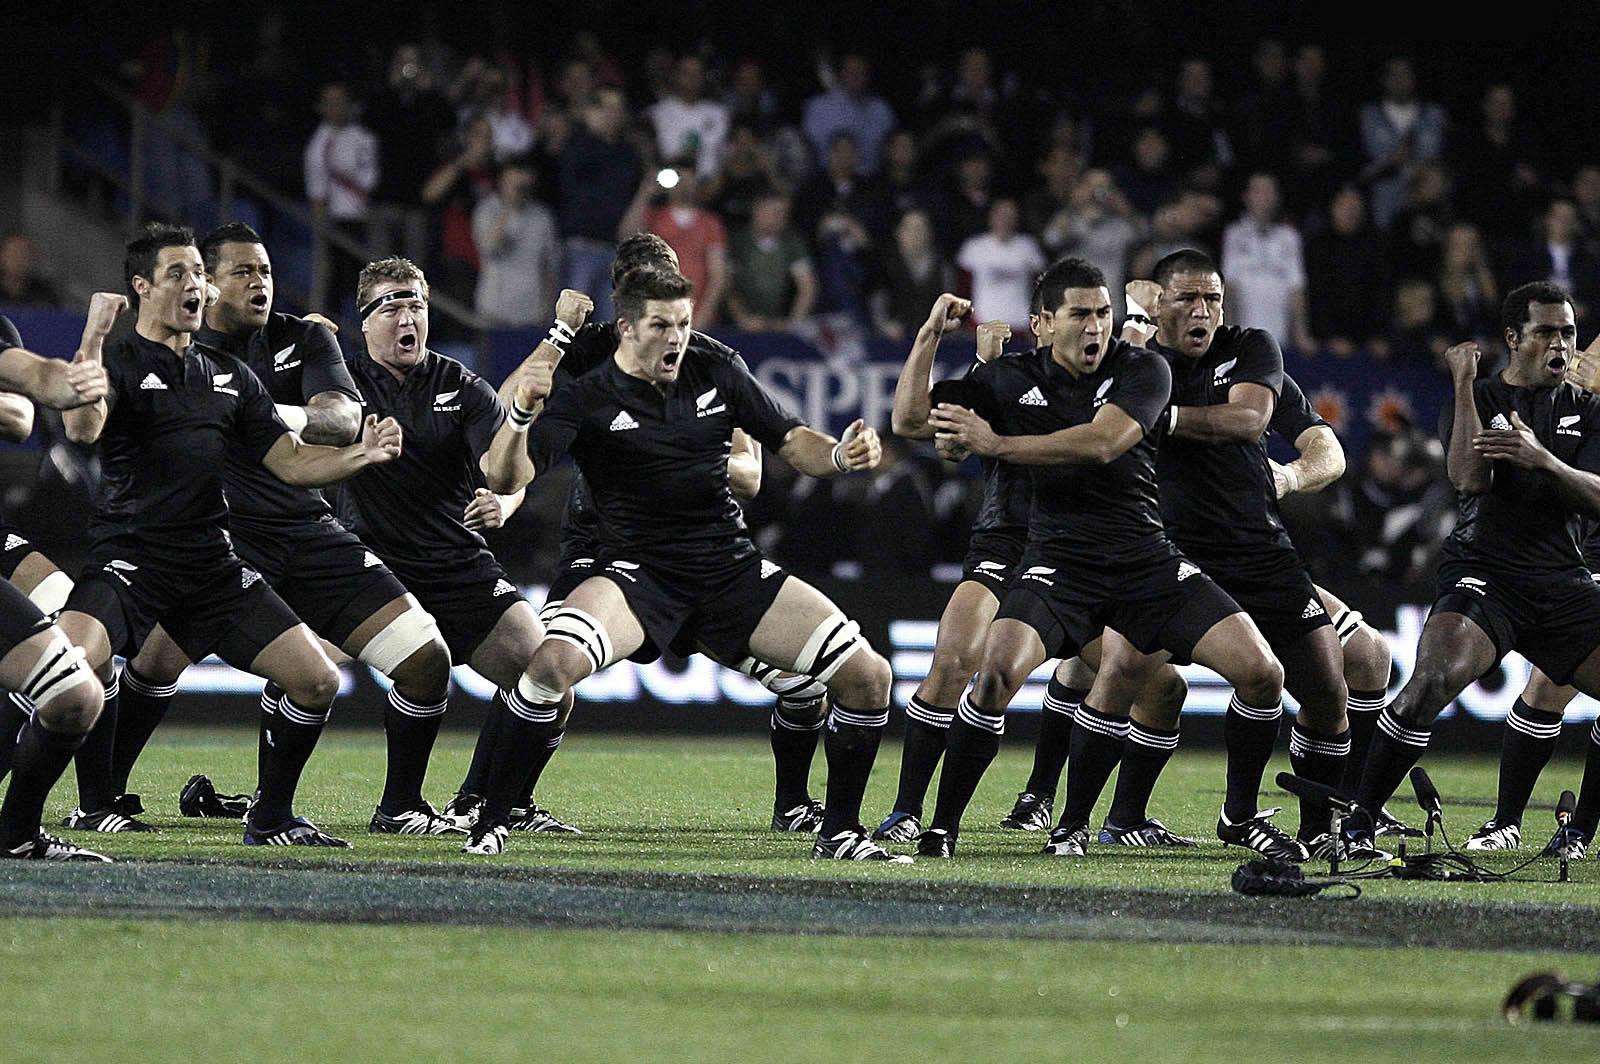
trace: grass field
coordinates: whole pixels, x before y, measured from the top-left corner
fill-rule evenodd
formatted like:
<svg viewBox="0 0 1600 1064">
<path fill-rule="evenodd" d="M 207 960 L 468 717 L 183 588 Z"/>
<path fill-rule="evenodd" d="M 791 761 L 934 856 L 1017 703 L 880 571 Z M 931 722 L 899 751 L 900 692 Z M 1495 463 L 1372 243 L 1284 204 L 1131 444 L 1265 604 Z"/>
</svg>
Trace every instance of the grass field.
<svg viewBox="0 0 1600 1064">
<path fill-rule="evenodd" d="M 570 737 L 540 786 L 540 801 L 587 831 L 582 837 L 516 835 L 500 860 L 460 855 L 459 839 L 371 837 L 364 830 L 382 775 L 382 739 L 374 733 L 330 733 L 306 773 L 299 810 L 355 844 L 346 851 L 244 850 L 236 824 L 178 818 L 175 793 L 191 772 L 206 771 L 222 789 L 243 789 L 254 770 L 253 734 L 175 729 L 159 734 L 133 780 L 162 836 L 73 836 L 123 860 L 115 866 L 0 865 L 0 991 L 16 1016 L 38 1017 L 0 1060 L 186 1059 L 249 1060 L 511 1060 L 550 1054 L 561 1060 L 1011 1060 L 1048 1055 L 1084 1059 L 1219 1061 L 1268 1052 L 1301 1060 L 1525 1060 L 1529 1054 L 1600 1052 L 1600 1031 L 1573 1025 L 1507 1028 L 1497 1004 L 1513 980 L 1546 967 L 1583 979 L 1600 978 L 1600 861 L 1573 866 L 1573 883 L 1555 884 L 1555 862 L 1541 860 L 1507 884 L 1369 881 L 1361 899 L 1247 899 L 1228 890 L 1228 876 L 1245 855 L 1213 843 L 1175 854 L 1094 848 L 1083 861 L 1042 857 L 1039 836 L 993 828 L 1027 775 L 1027 751 L 1008 748 L 978 793 L 955 861 L 893 866 L 808 862 L 809 838 L 768 832 L 771 761 L 763 740 Z M 1174 828 L 1207 839 L 1220 802 L 1221 758 L 1185 750 L 1165 775 L 1152 809 Z M 1446 828 L 1459 840 L 1491 811 L 1495 767 L 1489 759 L 1450 759 L 1429 767 L 1446 800 Z M 1527 822 L 1529 842 L 1544 835 L 1555 793 L 1576 783 L 1578 765 L 1557 761 L 1548 769 Z M 441 803 L 464 771 L 470 739 L 447 734 L 433 763 L 429 793 Z M 867 816 L 881 816 L 893 794 L 899 748 L 886 744 L 868 796 Z M 70 773 L 47 812 L 57 820 L 72 804 Z M 1507 870 L 1520 855 L 1492 855 Z"/>
</svg>

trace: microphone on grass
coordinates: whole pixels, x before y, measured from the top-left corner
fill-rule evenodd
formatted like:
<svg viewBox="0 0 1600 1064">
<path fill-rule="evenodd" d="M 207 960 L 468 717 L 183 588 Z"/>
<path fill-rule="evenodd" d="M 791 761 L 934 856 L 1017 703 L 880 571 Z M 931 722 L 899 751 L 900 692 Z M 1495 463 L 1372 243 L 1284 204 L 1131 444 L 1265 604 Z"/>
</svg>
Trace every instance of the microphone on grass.
<svg viewBox="0 0 1600 1064">
<path fill-rule="evenodd" d="M 1435 824 L 1442 822 L 1442 801 L 1439 793 L 1423 767 L 1419 765 L 1413 767 L 1409 773 L 1419 806 L 1427 815 L 1427 821 L 1425 825 L 1426 849 L 1430 853 Z"/>
<path fill-rule="evenodd" d="M 1300 798 L 1325 804 L 1337 811 L 1347 814 L 1354 812 L 1356 805 L 1331 786 L 1300 776 L 1281 771 L 1276 777 L 1276 783 L 1286 791 Z"/>
<path fill-rule="evenodd" d="M 1576 798 L 1572 790 L 1564 790 L 1560 796 L 1554 813 L 1558 828 L 1553 844 L 1557 849 L 1560 865 L 1559 882 L 1569 882 L 1569 859 L 1567 843 L 1568 826 L 1575 810 Z"/>
</svg>

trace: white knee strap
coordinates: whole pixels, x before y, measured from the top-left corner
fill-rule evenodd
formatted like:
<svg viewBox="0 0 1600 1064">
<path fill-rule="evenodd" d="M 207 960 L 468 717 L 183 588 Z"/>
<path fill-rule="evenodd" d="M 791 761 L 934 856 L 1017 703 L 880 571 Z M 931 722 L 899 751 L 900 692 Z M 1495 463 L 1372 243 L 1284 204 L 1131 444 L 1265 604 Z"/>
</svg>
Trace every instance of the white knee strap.
<svg viewBox="0 0 1600 1064">
<path fill-rule="evenodd" d="M 1363 614 L 1359 611 L 1346 607 L 1333 618 L 1333 624 L 1341 644 L 1346 644 L 1351 637 L 1360 627 L 1363 621 Z"/>
<path fill-rule="evenodd" d="M 552 600 L 546 602 L 538 611 L 538 619 L 542 626 L 548 627 L 550 621 L 563 606 L 564 600 Z"/>
<path fill-rule="evenodd" d="M 846 619 L 843 614 L 836 613 L 819 624 L 804 645 L 797 659 L 794 671 L 808 675 L 825 684 L 855 651 L 866 644 L 855 621 Z"/>
<path fill-rule="evenodd" d="M 609 634 L 597 619 L 580 609 L 564 605 L 553 613 L 545 626 L 545 638 L 565 642 L 577 647 L 589 658 L 592 672 L 599 672 L 614 660 L 614 648 Z"/>
<path fill-rule="evenodd" d="M 825 696 L 826 690 L 824 684 L 805 674 L 788 672 L 748 656 L 735 666 L 736 670 L 755 680 L 780 698 L 798 702 L 814 701 Z"/>
<path fill-rule="evenodd" d="M 63 608 L 74 586 L 72 579 L 64 572 L 57 570 L 44 577 L 28 594 L 29 599 L 47 616 L 53 618 L 57 616 Z"/>
<path fill-rule="evenodd" d="M 73 645 L 57 630 L 50 630 L 48 643 L 29 671 L 20 688 L 20 693 L 31 702 L 36 709 L 42 709 L 79 683 L 98 682 L 93 672 L 86 663 L 83 649 Z"/>
<path fill-rule="evenodd" d="M 419 606 L 414 606 L 397 616 L 367 642 L 358 655 L 359 660 L 388 676 L 414 653 L 435 640 L 442 644 L 444 640 L 432 615 Z"/>
<path fill-rule="evenodd" d="M 537 723 L 552 723 L 560 713 L 557 704 L 564 698 L 564 692 L 538 683 L 525 673 L 517 681 L 515 692 L 533 713 L 527 712 L 512 699 L 507 698 L 507 704 L 515 715 Z"/>
</svg>

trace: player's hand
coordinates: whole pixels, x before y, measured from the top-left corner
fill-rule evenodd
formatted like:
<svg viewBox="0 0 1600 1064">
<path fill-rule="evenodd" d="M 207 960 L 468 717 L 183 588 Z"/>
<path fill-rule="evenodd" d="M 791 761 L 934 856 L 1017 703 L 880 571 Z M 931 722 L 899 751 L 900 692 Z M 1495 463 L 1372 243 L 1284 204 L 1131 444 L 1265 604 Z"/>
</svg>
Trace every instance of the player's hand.
<svg viewBox="0 0 1600 1064">
<path fill-rule="evenodd" d="M 1012 332 L 1010 325 L 1002 321 L 992 321 L 980 324 L 977 328 L 977 357 L 980 362 L 986 363 L 1001 355 L 1005 342 L 1010 339 Z"/>
<path fill-rule="evenodd" d="M 1151 280 L 1138 279 L 1128 281 L 1125 285 L 1125 298 L 1143 308 L 1146 314 L 1153 318 L 1157 316 L 1163 292 L 1162 286 Z"/>
<path fill-rule="evenodd" d="M 594 302 L 591 297 L 580 291 L 572 289 L 564 289 L 559 293 L 554 316 L 574 330 L 581 326 L 594 309 Z"/>
<path fill-rule="evenodd" d="M 365 454 L 372 464 L 383 464 L 399 457 L 402 451 L 402 430 L 398 422 L 392 417 L 385 418 L 381 421 L 373 414 L 368 414 L 363 424 L 361 445 Z"/>
<path fill-rule="evenodd" d="M 339 333 L 339 326 L 332 320 L 319 313 L 312 312 L 304 315 L 303 320 L 321 325 L 325 327 L 335 334 Z"/>
<path fill-rule="evenodd" d="M 1480 456 L 1490 460 L 1503 460 L 1520 467 L 1532 469 L 1547 468 L 1554 458 L 1515 411 L 1511 416 L 1513 428 L 1508 430 L 1485 429 L 1473 438 L 1473 448 Z"/>
<path fill-rule="evenodd" d="M 1269 458 L 1268 462 L 1272 473 L 1276 498 L 1281 499 L 1295 490 L 1289 474 L 1281 464 Z"/>
<path fill-rule="evenodd" d="M 463 515 L 463 522 L 468 529 L 480 531 L 502 527 L 505 522 L 505 516 L 500 497 L 486 488 L 476 488 L 473 499 L 466 508 Z"/>
<path fill-rule="evenodd" d="M 528 365 L 518 382 L 515 394 L 515 402 L 525 410 L 536 410 L 549 396 L 553 387 L 553 367 L 544 361 L 535 361 Z"/>
<path fill-rule="evenodd" d="M 937 404 L 930 413 L 929 424 L 936 429 L 936 441 L 947 439 L 964 447 L 968 452 L 984 456 L 991 456 L 996 453 L 1000 440 L 985 420 L 974 412 L 964 407 L 950 404 Z"/>
<path fill-rule="evenodd" d="M 941 334 L 958 325 L 971 312 L 971 301 L 945 292 L 938 297 L 925 324 L 937 333 Z"/>
<path fill-rule="evenodd" d="M 1600 334 L 1587 347 L 1578 353 L 1569 364 L 1566 376 L 1569 381 L 1592 392 L 1600 390 Z"/>
<path fill-rule="evenodd" d="M 1475 379 L 1481 354 L 1481 350 L 1476 342 L 1468 341 L 1449 347 L 1444 354 L 1444 359 L 1454 381 L 1458 383 L 1465 381 L 1469 382 Z"/>
<path fill-rule="evenodd" d="M 841 442 L 847 472 L 854 472 L 876 468 L 881 461 L 882 451 L 881 441 L 875 429 L 865 424 L 864 420 L 857 418 L 846 430 Z"/>
<path fill-rule="evenodd" d="M 91 298 L 83 335 L 83 347 L 91 350 L 92 354 L 87 354 L 80 348 L 80 359 L 84 357 L 98 358 L 100 342 L 109 334 L 117 318 L 129 305 L 127 297 L 119 293 L 105 292 L 95 292 Z"/>
<path fill-rule="evenodd" d="M 935 452 L 942 460 L 958 463 L 962 462 L 972 453 L 954 439 L 936 437 L 934 441 Z"/>
</svg>

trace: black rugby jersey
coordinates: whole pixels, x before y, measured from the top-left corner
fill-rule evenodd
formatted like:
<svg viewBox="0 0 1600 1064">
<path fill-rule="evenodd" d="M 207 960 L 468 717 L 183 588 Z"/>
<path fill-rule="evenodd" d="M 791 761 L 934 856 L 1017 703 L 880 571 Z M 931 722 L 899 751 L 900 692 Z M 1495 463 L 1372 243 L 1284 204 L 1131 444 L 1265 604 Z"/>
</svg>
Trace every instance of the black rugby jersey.
<svg viewBox="0 0 1600 1064">
<path fill-rule="evenodd" d="M 1268 428 L 1292 445 L 1304 431 L 1315 426 L 1328 426 L 1328 422 L 1317 412 L 1296 382 L 1285 372 L 1282 378 L 1282 392 L 1277 402 Z"/>
<path fill-rule="evenodd" d="M 612 359 L 555 392 L 528 434 L 528 450 L 537 471 L 544 471 L 569 451 L 589 485 L 599 522 L 599 540 L 613 553 L 629 554 L 692 578 L 703 573 L 705 561 L 724 562 L 755 553 L 726 472 L 733 428 L 740 427 L 765 446 L 780 449 L 788 432 L 803 423 L 760 387 L 739 356 L 692 347 L 684 352 L 678 380 L 665 396 L 650 383 L 626 374 Z"/>
<path fill-rule="evenodd" d="M 1109 464 L 1029 465 L 1034 503 L 1029 522 L 1029 543 L 1047 545 L 1052 558 L 1093 568 L 1108 568 L 1175 554 L 1161 527 L 1154 470 L 1155 433 L 1168 402 L 1171 376 L 1164 360 L 1148 350 L 1113 339 L 1095 372 L 1075 378 L 1052 359 L 1049 347 L 1013 358 L 996 359 L 971 373 L 974 380 L 987 385 L 989 408 L 977 410 L 1002 435 L 1043 435 L 1090 422 L 1107 402 L 1120 408 L 1145 430 L 1144 438 Z"/>
<path fill-rule="evenodd" d="M 0 352 L 14 348 L 22 348 L 23 344 L 20 334 L 12 321 L 4 315 L 0 315 Z"/>
<path fill-rule="evenodd" d="M 1168 435 L 1163 439 L 1156 462 L 1160 491 L 1162 519 L 1178 548 L 1197 561 L 1222 555 L 1252 555 L 1264 548 L 1293 549 L 1278 515 L 1275 489 L 1263 439 L 1234 443 L 1211 443 Z M 1258 383 L 1279 397 L 1283 386 L 1283 358 L 1277 342 L 1264 330 L 1226 326 L 1216 331 L 1210 349 L 1197 359 L 1157 346 L 1171 367 L 1173 381 L 1171 403 L 1176 406 L 1200 407 L 1225 404 L 1233 384 Z"/>
<path fill-rule="evenodd" d="M 980 457 L 984 485 L 979 514 L 973 525 L 974 532 L 1027 528 L 1032 504 L 1032 479 L 1028 468 L 988 457 Z M 1026 353 L 1001 355 L 987 363 L 975 362 L 962 380 L 990 393 L 983 401 L 985 410 L 994 410 L 1036 402 L 1033 391 L 1041 386 L 1033 371 L 1011 372 L 1009 368 L 991 372 L 984 370 L 984 366 L 1012 359 L 1027 359 L 1036 362 L 1040 355 L 1039 348 Z M 960 391 L 951 391 L 949 401 L 965 404 Z M 935 386 L 935 398 L 940 392 L 942 383 Z M 1040 397 L 1037 405 L 1045 405 Z"/>
<path fill-rule="evenodd" d="M 145 555 L 192 567 L 198 554 L 226 553 L 228 512 L 224 491 L 228 447 L 237 445 L 244 457 L 257 463 L 289 429 L 277 418 L 270 396 L 252 371 L 237 358 L 195 342 L 181 356 L 131 330 L 105 342 L 102 360 L 109 379 L 108 415 L 98 443 L 103 472 L 99 507 L 89 526 L 96 545 L 114 537 L 134 536 Z"/>
<path fill-rule="evenodd" d="M 1442 547 L 1443 559 L 1470 563 L 1501 573 L 1537 577 L 1583 566 L 1583 519 L 1593 515 L 1577 512 L 1561 497 L 1550 475 L 1502 461 L 1493 463 L 1491 487 L 1486 493 L 1459 496 L 1459 520 Z M 1585 472 L 1600 473 L 1600 398 L 1568 383 L 1540 389 L 1513 387 L 1497 374 L 1474 382 L 1473 392 L 1479 418 L 1485 428 L 1510 429 L 1513 411 L 1532 429 L 1539 442 L 1561 461 Z M 1453 405 L 1445 406 L 1441 439 L 1448 450 L 1453 424 Z"/>
<path fill-rule="evenodd" d="M 445 564 L 474 557 L 487 549 L 483 537 L 463 524 L 463 514 L 478 488 L 487 486 L 480 462 L 505 414 L 489 383 L 455 360 L 431 351 L 399 381 L 388 370 L 364 353 L 348 361 L 363 416 L 394 417 L 402 429 L 402 454 L 391 462 L 372 467 L 336 486 L 330 494 L 339 520 L 385 561 L 404 566 Z"/>
<path fill-rule="evenodd" d="M 274 403 L 301 406 L 321 392 L 334 391 L 356 399 L 356 392 L 338 343 L 325 326 L 275 311 L 264 326 L 239 335 L 228 335 L 205 326 L 195 334 L 198 341 L 243 360 L 262 382 Z M 331 512 L 319 491 L 285 484 L 236 444 L 229 447 L 226 492 L 234 527 L 252 525 L 279 526 L 317 519 Z"/>
</svg>

